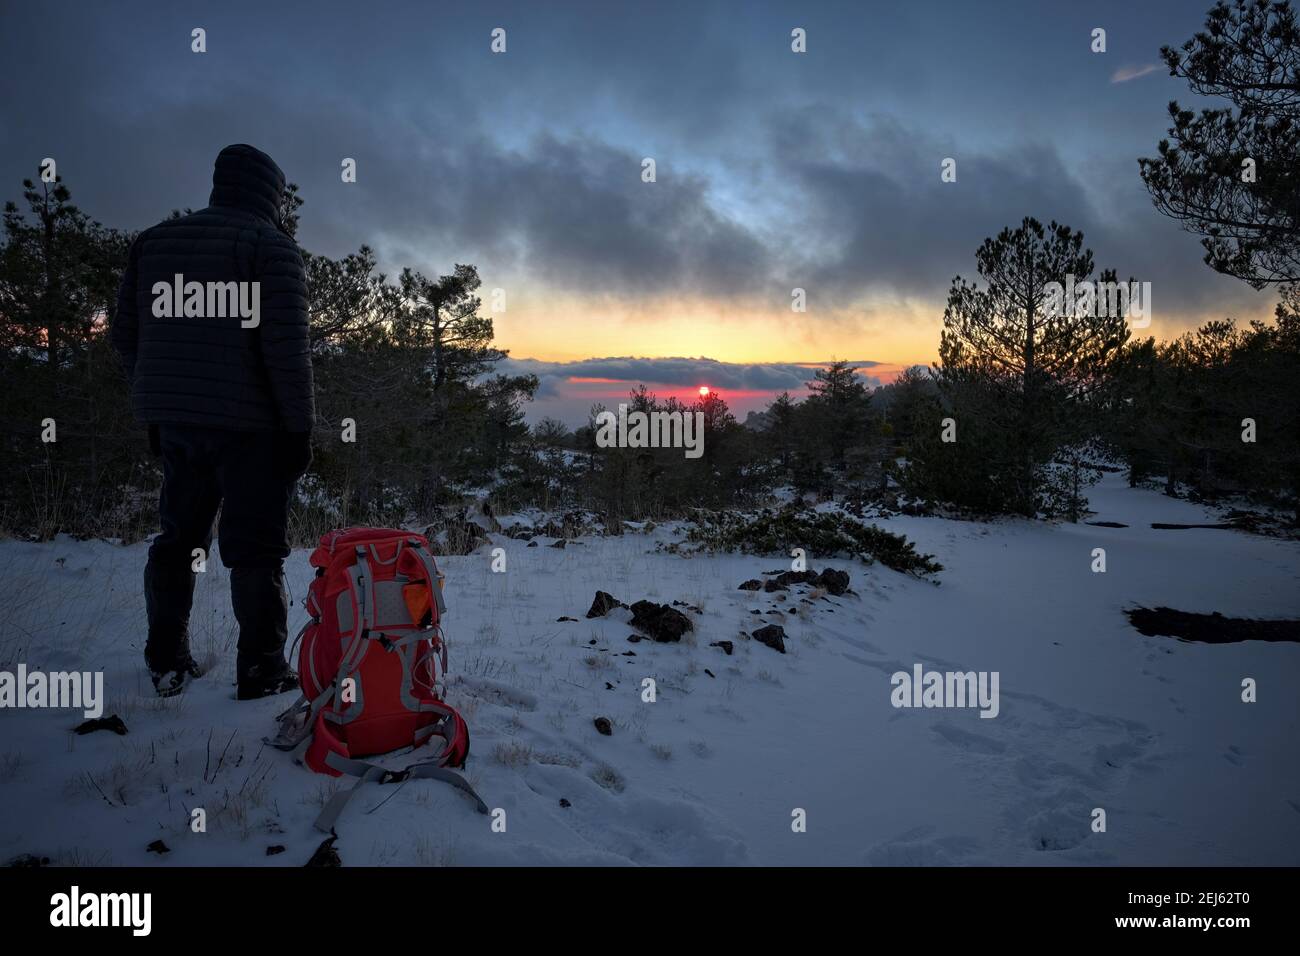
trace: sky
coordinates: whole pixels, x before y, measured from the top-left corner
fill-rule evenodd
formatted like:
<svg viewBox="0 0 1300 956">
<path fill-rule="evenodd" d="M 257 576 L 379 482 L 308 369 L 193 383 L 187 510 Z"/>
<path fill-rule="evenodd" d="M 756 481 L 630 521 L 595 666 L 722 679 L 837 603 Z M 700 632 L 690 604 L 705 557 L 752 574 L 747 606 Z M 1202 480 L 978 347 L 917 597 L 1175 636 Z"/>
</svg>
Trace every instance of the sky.
<svg viewBox="0 0 1300 956">
<path fill-rule="evenodd" d="M 15 200 L 44 157 L 53 157 L 77 204 L 106 225 L 139 230 L 178 208 L 206 205 L 214 156 L 227 143 L 248 142 L 270 153 L 302 191 L 299 243 L 313 252 L 337 257 L 369 244 L 390 276 L 408 266 L 432 276 L 474 263 L 508 370 L 537 373 L 542 384 L 528 415 L 582 423 L 592 402 L 615 403 L 638 383 L 682 398 L 709 384 L 742 416 L 785 388 L 798 395 L 815 368 L 833 359 L 852 359 L 870 383 L 886 382 L 908 365 L 935 361 L 946 294 L 954 277 L 976 278 L 974 253 L 983 239 L 1029 216 L 1081 229 L 1100 266 L 1151 283 L 1152 335 L 1166 339 L 1211 318 L 1267 318 L 1276 298 L 1206 268 L 1197 239 L 1154 210 L 1138 175 L 1137 157 L 1152 156 L 1168 125 L 1167 103 L 1207 107 L 1158 62 L 1161 45 L 1180 45 L 1200 28 L 1211 0 L 1079 3 L 1072 0 L 798 3 L 455 3 L 373 0 L 369 3 L 16 3 L 0 0 L 0 197 Z M 806 53 L 791 52 L 791 30 L 806 30 Z M 356 160 L 357 182 L 342 182 L 342 159 Z M 206 30 L 206 53 L 190 50 L 194 28 Z M 1106 52 L 1092 53 L 1092 30 L 1106 30 Z M 942 182 L 941 163 L 956 160 L 956 182 Z M 804 289 L 806 312 L 791 310 L 794 288 Z M 491 52 L 496 28 L 505 30 L 505 53 Z M 655 182 L 642 181 L 645 159 L 655 160 Z"/>
</svg>

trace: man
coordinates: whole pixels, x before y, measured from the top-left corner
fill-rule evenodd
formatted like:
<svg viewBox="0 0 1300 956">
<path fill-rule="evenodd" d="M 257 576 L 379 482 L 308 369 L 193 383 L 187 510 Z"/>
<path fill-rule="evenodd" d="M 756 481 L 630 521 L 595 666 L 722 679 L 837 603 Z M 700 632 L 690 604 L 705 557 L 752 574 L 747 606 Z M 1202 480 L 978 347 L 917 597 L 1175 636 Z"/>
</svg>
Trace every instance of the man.
<svg viewBox="0 0 1300 956">
<path fill-rule="evenodd" d="M 149 427 L 151 447 L 162 458 L 161 533 L 151 544 L 144 580 L 148 625 L 145 659 L 158 694 L 171 697 L 200 673 L 190 652 L 188 627 L 195 582 L 195 548 L 209 554 L 214 520 L 220 508 L 218 543 L 222 563 L 230 570 L 232 608 L 238 624 L 237 697 L 245 701 L 298 688 L 298 678 L 283 658 L 288 626 L 282 562 L 288 554 L 286 517 L 293 486 L 310 465 L 314 404 L 304 265 L 297 245 L 280 224 L 285 176 L 268 155 L 248 145 L 231 145 L 218 154 L 208 208 L 146 229 L 132 245 L 110 335 L 126 369 L 135 416 Z"/>
</svg>

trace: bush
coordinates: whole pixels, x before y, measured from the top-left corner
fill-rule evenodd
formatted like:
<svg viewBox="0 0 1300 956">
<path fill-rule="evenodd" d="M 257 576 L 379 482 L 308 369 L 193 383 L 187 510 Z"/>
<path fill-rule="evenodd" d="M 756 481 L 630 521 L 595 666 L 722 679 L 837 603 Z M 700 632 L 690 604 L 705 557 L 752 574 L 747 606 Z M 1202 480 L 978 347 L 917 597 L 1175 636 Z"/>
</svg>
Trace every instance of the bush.
<svg viewBox="0 0 1300 956">
<path fill-rule="evenodd" d="M 693 514 L 694 525 L 687 532 L 685 541 L 711 551 L 733 551 L 752 554 L 787 554 L 796 546 L 818 556 L 855 558 L 870 564 L 877 561 L 894 570 L 920 577 L 936 574 L 944 569 L 929 555 L 921 555 L 905 536 L 883 530 L 874 525 L 866 525 L 838 512 L 819 512 L 792 505 L 779 510 L 765 509 L 755 515 L 698 511 Z"/>
</svg>

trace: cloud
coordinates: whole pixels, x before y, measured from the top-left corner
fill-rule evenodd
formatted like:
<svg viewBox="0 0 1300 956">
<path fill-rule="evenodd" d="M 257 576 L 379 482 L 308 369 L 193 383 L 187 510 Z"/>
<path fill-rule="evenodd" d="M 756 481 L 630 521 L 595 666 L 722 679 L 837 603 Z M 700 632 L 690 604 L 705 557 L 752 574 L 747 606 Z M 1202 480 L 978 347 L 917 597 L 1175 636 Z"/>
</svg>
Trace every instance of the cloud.
<svg viewBox="0 0 1300 956">
<path fill-rule="evenodd" d="M 843 309 L 874 295 L 943 301 L 953 275 L 976 279 L 975 253 L 984 239 L 1030 215 L 1045 224 L 1054 219 L 1084 233 L 1084 244 L 1094 251 L 1097 265 L 1152 284 L 1161 319 L 1186 312 L 1256 308 L 1261 299 L 1243 284 L 1205 269 L 1196 240 L 1155 211 L 1137 172 L 1136 159 L 1114 155 L 1067 164 L 1062 145 L 1049 138 L 1015 140 L 995 148 L 976 149 L 889 115 L 860 116 L 826 103 L 822 108 L 772 116 L 770 155 L 790 188 L 803 199 L 803 215 L 792 231 L 804 238 L 805 255 L 790 267 L 814 293 Z M 939 174 L 945 158 L 956 159 L 957 181 L 944 183 Z"/>
<path fill-rule="evenodd" d="M 1148 75 L 1161 69 L 1161 64 L 1149 63 L 1141 66 L 1127 66 L 1116 69 L 1109 80 L 1113 84 L 1124 83 Z"/>
<path fill-rule="evenodd" d="M 504 151 L 482 140 L 471 144 L 436 177 L 440 187 L 451 197 L 439 228 L 447 229 L 472 248 L 487 251 L 498 261 L 509 259 L 533 279 L 587 292 L 639 296 L 663 293 L 720 297 L 752 293 L 771 271 L 768 250 L 754 235 L 727 215 L 711 197 L 708 182 L 700 176 L 660 165 L 655 183 L 641 182 L 641 156 L 594 138 L 563 139 L 543 133 L 521 151 Z"/>
<path fill-rule="evenodd" d="M 902 313 L 937 316 L 953 275 L 972 276 L 980 241 L 1028 215 L 1082 229 L 1100 264 L 1153 283 L 1158 316 L 1233 312 L 1263 298 L 1204 267 L 1196 241 L 1154 210 L 1137 174 L 1136 156 L 1154 151 L 1162 120 L 1159 105 L 1116 90 L 1117 123 L 1080 103 L 1078 115 L 1062 116 L 1060 95 L 1086 80 L 1067 70 L 1028 92 L 1019 74 L 964 85 L 959 62 L 929 77 L 907 43 L 880 40 L 880 55 L 901 61 L 867 100 L 855 95 L 856 72 L 789 54 L 776 7 L 744 29 L 721 11 L 682 34 L 668 15 L 634 37 L 619 31 L 616 13 L 557 12 L 522 3 L 514 14 L 509 57 L 486 54 L 486 27 L 469 8 L 452 10 L 438 55 L 432 55 L 418 4 L 406 18 L 305 19 L 263 4 L 233 3 L 211 13 L 208 54 L 190 53 L 188 15 L 162 6 L 156 16 L 125 19 L 105 7 L 71 18 L 53 38 L 32 5 L 4 10 L 10 30 L 0 30 L 0 82 L 16 89 L 0 161 L 5 199 L 44 156 L 55 156 L 78 204 L 109 226 L 138 228 L 207 198 L 212 158 L 227 142 L 252 142 L 274 155 L 305 196 L 300 238 L 311 250 L 336 257 L 369 243 L 388 272 L 407 265 L 437 275 L 456 262 L 475 263 L 489 286 L 517 282 L 578 301 L 574 324 L 600 321 L 593 304 L 605 296 L 651 306 L 702 299 L 729 315 L 762 315 L 800 286 L 816 308 L 804 315 L 784 314 L 794 340 L 814 329 L 831 337 L 856 320 L 892 321 Z M 815 35 L 834 45 L 856 35 L 837 11 Z M 358 183 L 341 184 L 338 163 L 345 156 L 358 160 Z M 1150 64 L 1116 70 L 1110 82 L 1123 83 L 1159 68 Z M 960 34 L 967 5 L 957 4 L 941 28 Z M 658 183 L 641 182 L 641 158 L 657 157 Z M 934 96 L 944 87 L 982 91 L 983 100 Z M 939 163 L 957 159 L 958 182 L 940 182 Z"/>
<path fill-rule="evenodd" d="M 688 388 L 707 385 L 725 394 L 729 391 L 769 393 L 774 396 L 781 391 L 799 392 L 814 376 L 815 369 L 827 363 L 730 363 L 704 357 L 671 357 L 657 358 L 629 357 L 598 357 L 566 362 L 547 362 L 529 358 L 503 360 L 495 370 L 508 374 L 534 374 L 540 383 L 538 397 L 558 396 L 573 391 L 565 388 L 575 380 L 593 380 L 623 384 L 630 388 L 640 384 Z M 865 359 L 849 363 L 860 368 L 874 368 L 882 363 Z M 871 387 L 880 384 L 879 379 L 859 372 L 859 376 Z"/>
</svg>

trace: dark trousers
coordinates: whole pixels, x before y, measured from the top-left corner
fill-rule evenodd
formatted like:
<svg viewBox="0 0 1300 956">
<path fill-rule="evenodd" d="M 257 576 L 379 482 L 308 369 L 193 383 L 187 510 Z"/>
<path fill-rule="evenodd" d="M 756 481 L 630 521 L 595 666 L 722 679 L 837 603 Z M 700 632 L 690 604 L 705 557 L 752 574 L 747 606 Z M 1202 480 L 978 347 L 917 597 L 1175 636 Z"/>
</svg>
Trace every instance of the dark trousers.
<svg viewBox="0 0 1300 956">
<path fill-rule="evenodd" d="M 283 559 L 289 554 L 286 514 L 296 476 L 283 474 L 276 457 L 274 432 L 239 432 L 193 426 L 162 426 L 159 432 L 164 478 L 160 501 L 161 534 L 152 542 L 145 574 L 145 591 L 149 622 L 145 659 L 153 671 L 167 671 L 189 653 L 188 628 L 195 578 L 195 549 L 202 549 L 206 561 L 211 548 L 214 521 L 220 511 L 217 533 L 222 564 L 231 570 L 232 604 L 239 629 L 237 672 L 241 681 L 284 670 L 283 648 L 287 634 L 287 607 L 283 579 Z"/>
</svg>

